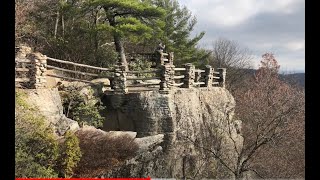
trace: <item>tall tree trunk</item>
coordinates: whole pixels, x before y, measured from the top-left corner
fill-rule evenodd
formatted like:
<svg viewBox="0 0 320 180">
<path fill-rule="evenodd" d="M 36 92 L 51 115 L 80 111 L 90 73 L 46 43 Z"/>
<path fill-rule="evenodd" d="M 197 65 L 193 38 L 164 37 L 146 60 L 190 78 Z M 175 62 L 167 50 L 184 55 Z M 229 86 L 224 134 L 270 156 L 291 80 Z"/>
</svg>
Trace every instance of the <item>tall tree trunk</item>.
<svg viewBox="0 0 320 180">
<path fill-rule="evenodd" d="M 94 53 L 95 51 L 94 56 L 94 58 L 97 65 L 102 66 L 102 62 L 99 62 L 99 58 L 98 60 L 97 56 L 99 45 L 98 32 L 96 31 L 94 31 Z M 93 10 L 92 15 L 93 13 L 94 19 L 94 28 L 97 29 L 98 23 L 98 12 L 97 10 Z"/>
<path fill-rule="evenodd" d="M 126 67 L 126 71 L 128 70 L 128 66 L 127 61 L 125 55 L 125 53 L 123 45 L 121 41 L 121 38 L 117 35 L 115 33 L 114 38 L 116 50 L 118 53 L 120 57 L 120 59 L 119 64 L 124 65 Z"/>
<path fill-rule="evenodd" d="M 57 15 L 55 25 L 54 37 L 56 40 L 57 34 L 58 26 L 60 14 L 58 9 L 57 11 Z"/>
<path fill-rule="evenodd" d="M 64 19 L 63 13 L 62 15 L 62 35 L 64 39 L 65 32 Z"/>
<path fill-rule="evenodd" d="M 114 33 L 113 36 L 115 44 L 116 51 L 117 51 L 120 57 L 119 61 L 117 62 L 121 65 L 124 65 L 125 66 L 125 70 L 128 71 L 129 69 L 128 70 L 128 65 L 125 55 L 125 53 L 123 45 L 121 41 L 121 36 L 116 33 Z M 110 17 L 109 19 L 108 17 L 108 20 L 111 26 L 115 27 L 116 25 L 115 19 L 114 17 Z"/>
</svg>

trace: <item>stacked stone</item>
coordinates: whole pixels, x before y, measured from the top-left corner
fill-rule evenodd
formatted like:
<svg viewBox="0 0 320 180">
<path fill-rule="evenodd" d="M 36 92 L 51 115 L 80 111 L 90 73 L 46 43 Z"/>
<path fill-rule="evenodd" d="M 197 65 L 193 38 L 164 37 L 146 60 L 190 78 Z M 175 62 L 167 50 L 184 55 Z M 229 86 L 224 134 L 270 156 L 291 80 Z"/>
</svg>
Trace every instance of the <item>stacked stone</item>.
<svg viewBox="0 0 320 180">
<path fill-rule="evenodd" d="M 217 71 L 218 69 L 220 79 L 219 80 L 219 86 L 225 88 L 225 84 L 226 72 L 226 68 L 218 68 Z"/>
<path fill-rule="evenodd" d="M 26 58 L 27 54 L 31 53 L 31 51 L 32 51 L 30 47 L 24 46 L 18 46 L 20 47 L 16 48 L 16 53 L 15 57 L 18 58 L 22 59 Z"/>
<path fill-rule="evenodd" d="M 126 83 L 126 74 L 125 67 L 124 65 L 120 65 L 115 68 L 113 84 L 114 93 L 117 94 L 124 94 L 128 93 L 128 89 Z"/>
<path fill-rule="evenodd" d="M 213 83 L 213 74 L 214 70 L 210 65 L 206 65 L 205 68 L 205 87 L 212 87 Z"/>
<path fill-rule="evenodd" d="M 161 72 L 160 78 L 161 76 L 160 89 L 160 90 L 164 91 L 168 91 L 173 86 L 174 82 L 174 70 L 175 66 L 171 64 L 168 64 L 160 66 L 161 69 L 160 74 Z"/>
<path fill-rule="evenodd" d="M 185 88 L 189 88 L 193 86 L 195 81 L 195 66 L 193 64 L 189 63 L 188 63 L 183 66 L 186 68 L 184 76 L 185 76 L 183 80 L 184 82 L 183 87 Z"/>
<path fill-rule="evenodd" d="M 39 89 L 40 88 L 45 88 L 46 86 L 46 78 L 47 62 L 47 58 L 46 56 L 41 54 L 42 53 L 32 53 L 28 55 L 28 59 L 32 60 L 31 61 L 31 65 L 32 65 L 29 71 L 30 84 L 31 88 Z"/>
</svg>

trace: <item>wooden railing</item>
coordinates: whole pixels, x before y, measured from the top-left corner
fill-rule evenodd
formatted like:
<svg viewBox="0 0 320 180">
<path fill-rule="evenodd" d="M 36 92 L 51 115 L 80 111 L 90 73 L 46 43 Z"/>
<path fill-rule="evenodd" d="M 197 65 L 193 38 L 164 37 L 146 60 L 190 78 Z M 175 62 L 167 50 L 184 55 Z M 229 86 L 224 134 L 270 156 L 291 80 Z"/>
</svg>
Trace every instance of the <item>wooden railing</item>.
<svg viewBox="0 0 320 180">
<path fill-rule="evenodd" d="M 49 57 L 47 59 L 48 64 L 52 64 L 51 65 L 47 65 L 48 68 L 56 70 L 62 72 L 70 74 L 68 75 L 70 76 L 64 75 L 60 75 L 47 73 L 47 76 L 66 79 L 68 80 L 85 82 L 87 83 L 91 83 L 91 81 L 90 80 L 86 80 L 86 78 L 77 77 L 73 77 L 69 75 L 73 74 L 85 76 L 89 76 L 92 77 L 88 79 L 99 78 L 111 78 L 112 76 L 103 75 L 105 71 L 110 73 L 109 74 L 113 72 L 113 69 L 98 67 L 88 65 L 61 60 Z M 74 68 L 71 71 L 70 67 L 68 68 L 67 69 L 65 65 L 70 65 Z M 87 72 L 90 70 L 97 70 L 95 73 L 91 72 Z M 83 67 L 83 70 L 79 69 Z"/>
<path fill-rule="evenodd" d="M 203 69 L 195 69 L 195 66 L 189 63 L 185 64 L 184 67 L 175 67 L 173 64 L 173 53 L 168 53 L 158 52 L 157 66 L 153 69 L 140 71 L 126 71 L 124 66 L 116 66 L 109 68 L 98 67 L 47 57 L 39 53 L 23 52 L 23 48 L 17 53 L 16 60 L 16 82 L 23 83 L 29 83 L 31 88 L 36 88 L 45 87 L 46 77 L 47 76 L 65 79 L 73 81 L 79 81 L 88 83 L 92 83 L 91 79 L 100 78 L 106 78 L 110 79 L 111 83 L 109 86 L 114 93 L 128 93 L 128 89 L 141 87 L 148 88 L 157 88 L 162 91 L 167 91 L 173 88 L 211 87 L 224 87 L 226 72 L 226 68 L 218 68 L 216 72 L 215 69 L 208 65 Z M 53 69 L 60 72 L 67 73 L 62 75 L 52 74 L 46 69 Z M 71 76 L 72 73 L 75 76 Z"/>
<path fill-rule="evenodd" d="M 16 58 L 15 61 L 16 65 L 15 70 L 15 76 L 16 76 L 15 80 L 16 82 L 20 82 L 25 83 L 30 81 L 29 75 L 29 71 L 31 64 L 31 60 L 25 59 Z"/>
</svg>

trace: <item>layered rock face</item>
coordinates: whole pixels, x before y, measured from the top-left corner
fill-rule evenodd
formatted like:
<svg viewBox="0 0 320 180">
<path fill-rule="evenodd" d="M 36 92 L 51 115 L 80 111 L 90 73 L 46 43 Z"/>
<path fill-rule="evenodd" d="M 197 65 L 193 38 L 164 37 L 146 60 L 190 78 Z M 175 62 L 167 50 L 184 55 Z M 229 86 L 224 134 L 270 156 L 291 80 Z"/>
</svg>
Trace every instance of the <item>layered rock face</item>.
<svg viewBox="0 0 320 180">
<path fill-rule="evenodd" d="M 116 170 L 105 175 L 111 177 L 146 177 L 148 176 L 158 178 L 191 178 L 204 177 L 229 178 L 233 176 L 224 166 L 214 160 L 213 155 L 209 149 L 214 146 L 225 160 L 228 166 L 234 164 L 236 160 L 234 149 L 235 145 L 239 147 L 242 143 L 242 139 L 239 133 L 240 122 L 232 120 L 235 104 L 234 98 L 226 89 L 218 87 L 208 88 L 173 89 L 166 94 L 155 91 L 128 94 L 124 95 L 115 95 L 105 96 L 103 100 L 107 107 L 106 120 L 104 126 L 104 130 L 108 131 L 112 130 L 133 131 L 137 132 L 137 137 L 141 137 L 152 136 L 160 134 L 164 135 L 163 142 L 142 153 L 134 159 L 128 161 L 126 165 Z M 236 123 L 239 129 L 234 128 Z"/>
</svg>

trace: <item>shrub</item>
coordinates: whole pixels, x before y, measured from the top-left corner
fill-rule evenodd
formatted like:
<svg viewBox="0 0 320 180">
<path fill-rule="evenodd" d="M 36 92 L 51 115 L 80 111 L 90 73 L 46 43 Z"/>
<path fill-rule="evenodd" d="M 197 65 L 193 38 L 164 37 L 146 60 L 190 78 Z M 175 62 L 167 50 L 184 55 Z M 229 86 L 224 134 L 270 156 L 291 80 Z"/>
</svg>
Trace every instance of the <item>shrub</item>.
<svg viewBox="0 0 320 180">
<path fill-rule="evenodd" d="M 82 156 L 81 151 L 79 145 L 79 140 L 74 134 L 69 131 L 67 131 L 65 135 L 65 138 L 62 144 L 61 142 L 59 146 L 60 155 L 59 160 L 59 164 L 58 166 L 60 170 L 61 174 L 63 174 L 63 177 L 72 177 L 74 168 L 75 168 L 80 160 L 81 156 Z"/>
<path fill-rule="evenodd" d="M 54 137 L 52 129 L 48 128 L 45 123 L 43 116 L 36 115 L 36 109 L 27 104 L 28 103 L 24 100 L 25 94 L 20 91 L 16 91 L 16 105 L 15 128 L 15 177 L 57 177 L 57 173 L 53 170 L 56 161 L 58 157 L 58 144 Z"/>
<path fill-rule="evenodd" d="M 133 157 L 134 157 L 138 149 L 138 145 L 133 141 L 134 139 L 128 135 L 117 137 L 111 137 L 106 134 L 99 134 L 99 131 L 91 132 L 93 131 L 78 131 L 76 134 L 80 141 L 80 147 L 83 155 L 75 171 L 77 177 L 96 177 L 113 168 L 124 163 L 124 161 Z"/>
<path fill-rule="evenodd" d="M 30 106 L 25 100 L 27 96 L 23 91 L 17 90 L 16 93 L 15 136 L 15 177 L 25 177 L 48 178 L 58 177 L 58 174 L 63 174 L 64 176 L 68 176 L 72 175 L 72 171 L 73 169 L 79 161 L 81 156 L 79 145 L 77 137 L 69 132 L 66 133 L 64 141 L 59 144 L 57 140 L 57 136 L 54 135 L 53 131 L 45 122 L 45 118 L 38 113 L 37 108 Z"/>
<path fill-rule="evenodd" d="M 100 111 L 104 110 L 105 108 L 101 103 L 99 98 L 96 98 L 97 103 L 93 104 L 94 103 L 88 103 L 88 102 L 84 96 L 80 94 L 81 87 L 71 86 L 68 87 L 63 89 L 60 93 L 62 100 L 65 115 L 69 118 L 70 118 L 78 122 L 79 122 L 80 125 L 84 124 L 93 126 L 97 128 L 101 128 L 103 125 L 104 117 L 100 116 Z"/>
<path fill-rule="evenodd" d="M 152 62 L 145 60 L 141 58 L 136 58 L 135 61 L 131 62 L 130 61 L 129 68 L 131 70 L 136 71 L 151 70 Z M 137 74 L 137 76 L 142 77 L 150 77 L 154 76 L 154 73 L 140 73 L 142 74 Z"/>
</svg>

